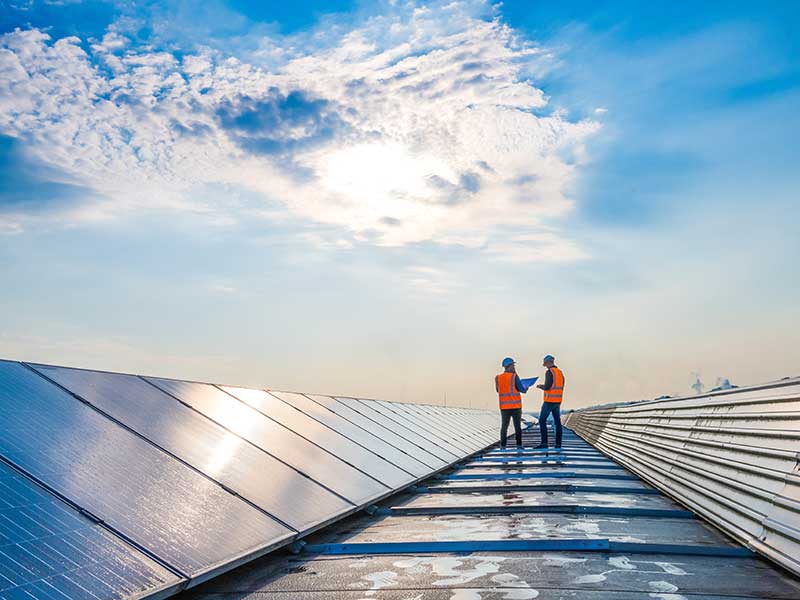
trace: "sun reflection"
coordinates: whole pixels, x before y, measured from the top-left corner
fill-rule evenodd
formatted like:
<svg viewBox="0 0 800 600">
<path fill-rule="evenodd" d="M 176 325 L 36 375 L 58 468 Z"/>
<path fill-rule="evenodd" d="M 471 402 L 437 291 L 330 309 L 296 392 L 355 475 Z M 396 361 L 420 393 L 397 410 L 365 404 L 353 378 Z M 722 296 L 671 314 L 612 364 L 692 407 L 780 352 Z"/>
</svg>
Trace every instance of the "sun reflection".
<svg viewBox="0 0 800 600">
<path fill-rule="evenodd" d="M 235 435 L 227 434 L 219 444 L 213 449 L 208 458 L 204 471 L 212 475 L 220 473 L 224 471 L 231 460 L 237 453 L 243 441 Z"/>
</svg>

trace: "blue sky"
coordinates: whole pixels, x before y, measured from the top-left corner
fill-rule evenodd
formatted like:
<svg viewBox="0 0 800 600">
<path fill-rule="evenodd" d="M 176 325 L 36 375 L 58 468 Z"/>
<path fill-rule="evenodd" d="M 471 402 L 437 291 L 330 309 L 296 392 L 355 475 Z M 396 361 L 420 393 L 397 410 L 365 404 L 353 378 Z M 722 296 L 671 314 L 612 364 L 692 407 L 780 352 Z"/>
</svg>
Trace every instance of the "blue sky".
<svg viewBox="0 0 800 600">
<path fill-rule="evenodd" d="M 800 5 L 791 2 L 671 4 L 507 1 L 497 6 L 477 0 L 423 3 L 397 2 L 205 2 L 10 2 L 0 8 L 0 266 L 3 282 L 0 352 L 4 357 L 278 388 L 434 402 L 494 407 L 492 377 L 502 356 L 515 356 L 524 375 L 539 374 L 542 354 L 553 353 L 568 376 L 573 406 L 688 392 L 696 371 L 709 387 L 722 376 L 743 385 L 799 374 L 798 220 L 800 105 Z"/>
</svg>

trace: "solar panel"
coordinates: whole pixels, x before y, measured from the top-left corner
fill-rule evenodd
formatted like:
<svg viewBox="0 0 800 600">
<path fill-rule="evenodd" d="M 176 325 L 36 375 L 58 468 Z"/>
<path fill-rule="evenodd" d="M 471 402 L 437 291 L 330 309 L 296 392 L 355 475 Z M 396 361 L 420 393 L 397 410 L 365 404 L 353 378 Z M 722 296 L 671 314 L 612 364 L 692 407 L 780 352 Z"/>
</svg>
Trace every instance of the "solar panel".
<svg viewBox="0 0 800 600">
<path fill-rule="evenodd" d="M 97 598 L 118 599 L 173 590 L 183 581 L 178 576 L 115 536 L 27 478 L 0 461 L 0 598 L 27 598 L 58 599 Z"/>
<path fill-rule="evenodd" d="M 482 448 L 496 440 L 496 434 L 487 439 L 485 424 L 478 424 L 466 410 L 456 407 L 442 407 L 420 404 L 402 404 L 403 408 L 410 412 L 419 414 L 430 423 L 436 427 L 438 432 L 468 448 L 471 453 Z"/>
<path fill-rule="evenodd" d="M 400 488 L 413 482 L 415 477 L 376 454 L 302 412 L 275 396 L 262 390 L 230 387 L 225 386 L 224 390 L 245 402 L 263 414 L 298 433 L 303 437 L 334 454 L 338 457 L 391 488 Z"/>
<path fill-rule="evenodd" d="M 483 438 L 488 432 L 486 422 L 481 420 L 469 410 L 457 407 L 453 408 L 447 408 L 430 405 L 418 405 L 417 408 L 438 419 L 450 415 L 461 418 L 464 424 L 464 431 L 465 437 L 472 438 L 478 440 L 483 444 L 485 440 Z"/>
<path fill-rule="evenodd" d="M 302 394 L 272 391 L 272 394 L 318 421 L 335 430 L 353 441 L 411 474 L 416 478 L 430 474 L 430 468 L 414 458 L 398 449 L 371 433 L 354 424 L 306 396 Z"/>
<path fill-rule="evenodd" d="M 218 481 L 289 526 L 299 531 L 314 527 L 351 508 L 350 504 L 288 466 L 136 376 L 40 365 L 33 365 L 38 371 L 214 480 Z"/>
<path fill-rule="evenodd" d="M 149 377 L 145 378 L 229 430 L 296 468 L 324 486 L 334 491 L 354 504 L 361 505 L 389 493 L 389 488 L 294 432 L 261 414 L 254 409 L 213 385 Z"/>
<path fill-rule="evenodd" d="M 370 419 L 380 424 L 385 428 L 395 432 L 400 436 L 416 446 L 423 449 L 434 455 L 446 464 L 451 464 L 454 460 L 453 454 L 433 444 L 428 440 L 418 434 L 408 427 L 404 426 L 393 420 L 374 408 L 370 401 L 362 401 L 357 399 L 344 397 L 337 397 L 337 400 Z"/>
<path fill-rule="evenodd" d="M 499 421 L 494 415 L 490 415 L 485 412 L 481 412 L 474 409 L 460 408 L 449 408 L 433 405 L 422 405 L 427 412 L 438 417 L 453 414 L 463 416 L 473 433 L 473 437 L 481 444 L 481 447 L 497 441 L 497 428 Z"/>
<path fill-rule="evenodd" d="M 309 394 L 311 399 L 350 422 L 379 437 L 386 442 L 406 453 L 433 469 L 438 469 L 447 465 L 448 463 L 421 447 L 401 437 L 375 420 L 371 419 L 348 406 L 344 401 L 327 396 Z"/>
<path fill-rule="evenodd" d="M 426 446 L 450 462 L 454 461 L 462 456 L 462 452 L 456 448 L 445 442 L 443 442 L 436 436 L 429 435 L 424 429 L 418 428 L 412 423 L 375 401 L 358 399 L 357 401 L 368 410 L 379 414 L 384 417 L 390 426 L 415 443 Z"/>
<path fill-rule="evenodd" d="M 462 418 L 464 423 L 464 429 L 467 438 L 475 441 L 481 449 L 487 445 L 497 441 L 496 418 L 487 419 L 487 415 L 483 414 L 480 417 L 470 410 L 459 408 L 446 408 L 428 405 L 422 405 L 420 408 L 424 409 L 427 413 L 437 418 L 445 417 L 449 414 L 453 414 Z"/>
<path fill-rule="evenodd" d="M 477 448 L 461 439 L 458 432 L 463 423 L 457 415 L 452 415 L 437 420 L 418 410 L 412 404 L 391 403 L 383 401 L 375 401 L 382 406 L 400 416 L 416 426 L 420 430 L 426 431 L 440 439 L 440 445 L 449 449 L 455 450 L 458 454 L 473 453 Z M 445 431 L 444 427 L 449 427 L 450 432 Z"/>
<path fill-rule="evenodd" d="M 20 364 L 0 360 L 0 455 L 52 489 L 93 514 L 188 577 L 201 578 L 216 572 L 217 568 L 235 559 L 256 556 L 291 538 L 291 531 L 135 434 L 127 430 Z"/>
</svg>

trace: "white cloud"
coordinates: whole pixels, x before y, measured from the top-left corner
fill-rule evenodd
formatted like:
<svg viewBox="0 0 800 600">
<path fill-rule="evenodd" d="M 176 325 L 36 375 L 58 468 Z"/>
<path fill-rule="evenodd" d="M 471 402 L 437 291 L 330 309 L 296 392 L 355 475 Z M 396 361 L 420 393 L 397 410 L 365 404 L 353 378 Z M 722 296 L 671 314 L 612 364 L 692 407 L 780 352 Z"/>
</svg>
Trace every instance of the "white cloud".
<svg viewBox="0 0 800 600">
<path fill-rule="evenodd" d="M 568 213 L 572 207 L 567 191 L 583 154 L 583 142 L 598 126 L 591 121 L 573 122 L 560 113 L 546 114 L 547 97 L 523 74 L 533 72 L 542 52 L 495 19 L 485 20 L 485 2 L 454 3 L 436 8 L 400 9 L 368 20 L 322 47 L 293 48 L 280 66 L 265 70 L 255 62 L 201 49 L 178 58 L 169 53 L 132 48 L 128 39 L 111 29 L 102 41 L 85 45 L 75 37 L 53 40 L 37 29 L 3 35 L 0 50 L 0 132 L 24 139 L 32 157 L 81 181 L 107 200 L 58 215 L 70 221 L 118 217 L 131 210 L 168 209 L 208 214 L 216 219 L 247 218 L 225 194 L 197 193 L 207 186 L 235 186 L 256 192 L 296 216 L 345 228 L 357 237 L 387 246 L 425 241 L 481 247 L 519 246 L 513 256 L 575 258 L 583 253 L 545 222 Z"/>
<path fill-rule="evenodd" d="M 424 296 L 445 296 L 464 287 L 464 284 L 456 279 L 451 273 L 439 268 L 421 265 L 407 267 L 404 271 L 404 279 L 413 293 Z"/>
</svg>

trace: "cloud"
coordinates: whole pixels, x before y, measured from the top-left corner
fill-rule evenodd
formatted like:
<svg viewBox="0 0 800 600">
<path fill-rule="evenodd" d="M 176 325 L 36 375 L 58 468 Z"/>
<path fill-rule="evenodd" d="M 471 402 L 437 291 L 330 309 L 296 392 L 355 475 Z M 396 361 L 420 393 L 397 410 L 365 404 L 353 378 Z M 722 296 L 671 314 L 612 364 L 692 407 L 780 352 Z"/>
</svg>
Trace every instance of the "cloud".
<svg viewBox="0 0 800 600">
<path fill-rule="evenodd" d="M 222 127 L 231 133 L 242 148 L 256 154 L 289 154 L 314 148 L 332 140 L 338 131 L 346 127 L 344 122 L 330 106 L 330 102 L 320 98 L 311 98 L 302 90 L 293 90 L 283 95 L 278 88 L 271 88 L 265 97 L 257 99 L 245 96 L 233 102 L 226 102 L 216 111 Z"/>
<path fill-rule="evenodd" d="M 464 284 L 459 281 L 450 273 L 442 269 L 422 265 L 408 266 L 403 273 L 403 278 L 413 294 L 425 297 L 432 296 L 436 297 L 441 296 L 446 296 L 463 288 Z"/>
<path fill-rule="evenodd" d="M 51 215 L 66 210 L 78 210 L 100 200 L 91 188 L 78 184 L 72 176 L 26 155 L 18 139 L 0 134 L 0 235 L 22 233 L 26 222 L 50 220 Z"/>
<path fill-rule="evenodd" d="M 102 40 L 52 39 L 43 30 L 17 30 L 0 37 L 0 133 L 24 140 L 27 153 L 42 163 L 63 171 L 107 201 L 58 215 L 61 220 L 117 218 L 138 210 L 181 210 L 232 220 L 251 218 L 223 195 L 202 192 L 232 185 L 258 194 L 272 207 L 276 201 L 292 216 L 342 228 L 360 240 L 395 246 L 426 241 L 483 248 L 492 240 L 541 246 L 542 236 L 558 237 L 563 243 L 548 245 L 553 251 L 573 245 L 550 222 L 569 213 L 573 206 L 568 191 L 584 155 L 584 142 L 599 126 L 593 121 L 570 121 L 562 112 L 547 112 L 548 99 L 525 74 L 534 72 L 543 52 L 502 23 L 484 2 L 453 2 L 425 8 L 406 5 L 367 19 L 348 31 L 336 28 L 285 40 L 285 51 L 275 53 L 276 40 L 265 38 L 258 50 L 237 57 L 203 47 L 175 54 L 131 43 L 122 26 L 111 26 Z M 522 233 L 512 241 L 504 232 L 511 226 Z"/>
<path fill-rule="evenodd" d="M 6 136 L 0 135 L 0 212 L 5 214 L 29 210 L 46 210 L 54 205 L 72 203 L 92 195 L 92 190 L 76 185 L 68 177 L 54 169 L 37 163 L 28 159 L 21 150 L 19 140 Z"/>
</svg>

